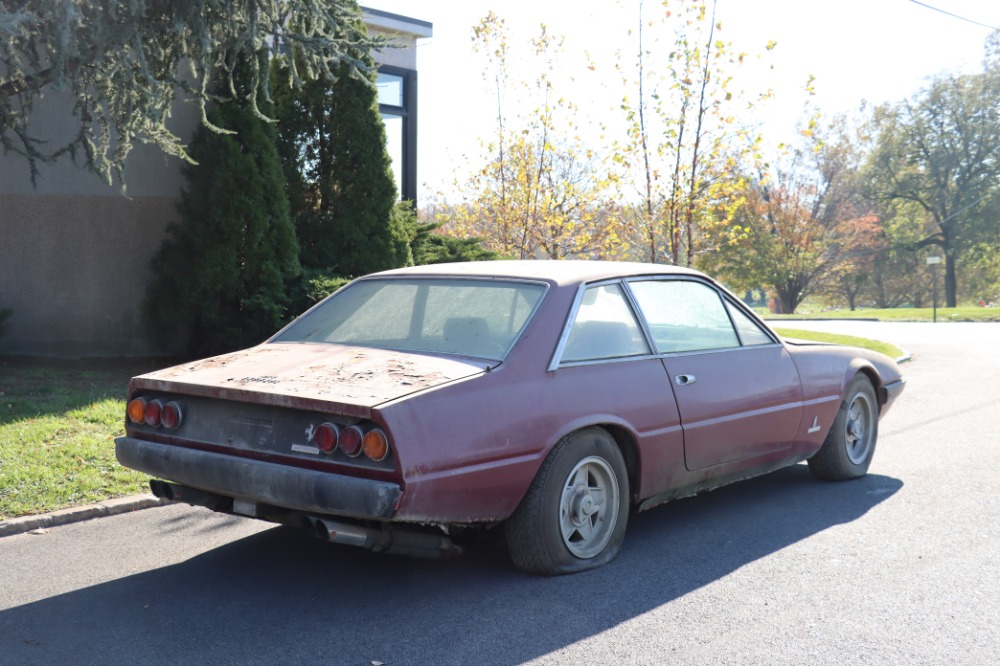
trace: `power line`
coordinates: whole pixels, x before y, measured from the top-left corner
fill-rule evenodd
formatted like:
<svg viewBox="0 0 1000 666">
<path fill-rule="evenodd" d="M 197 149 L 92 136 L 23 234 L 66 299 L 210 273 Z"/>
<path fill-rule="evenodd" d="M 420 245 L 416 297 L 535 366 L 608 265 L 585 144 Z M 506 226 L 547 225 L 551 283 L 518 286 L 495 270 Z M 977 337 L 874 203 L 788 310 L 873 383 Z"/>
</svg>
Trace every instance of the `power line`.
<svg viewBox="0 0 1000 666">
<path fill-rule="evenodd" d="M 968 18 L 933 6 L 917 0 L 909 0 L 910 2 L 952 17 L 970 23 L 993 30 L 1000 30 L 998 27 L 976 21 Z"/>
</svg>

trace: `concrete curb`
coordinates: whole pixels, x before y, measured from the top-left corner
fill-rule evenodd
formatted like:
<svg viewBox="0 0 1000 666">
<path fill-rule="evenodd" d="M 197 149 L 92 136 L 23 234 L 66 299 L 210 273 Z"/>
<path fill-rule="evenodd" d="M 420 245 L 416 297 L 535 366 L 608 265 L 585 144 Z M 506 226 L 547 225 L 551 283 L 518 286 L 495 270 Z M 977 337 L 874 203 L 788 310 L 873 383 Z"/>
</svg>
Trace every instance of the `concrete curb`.
<svg viewBox="0 0 1000 666">
<path fill-rule="evenodd" d="M 45 514 L 27 516 L 0 521 L 0 537 L 14 535 L 107 516 L 112 516 L 170 503 L 169 501 L 159 499 L 151 494 L 147 494 L 109 500 L 89 505 L 64 509 Z"/>
</svg>

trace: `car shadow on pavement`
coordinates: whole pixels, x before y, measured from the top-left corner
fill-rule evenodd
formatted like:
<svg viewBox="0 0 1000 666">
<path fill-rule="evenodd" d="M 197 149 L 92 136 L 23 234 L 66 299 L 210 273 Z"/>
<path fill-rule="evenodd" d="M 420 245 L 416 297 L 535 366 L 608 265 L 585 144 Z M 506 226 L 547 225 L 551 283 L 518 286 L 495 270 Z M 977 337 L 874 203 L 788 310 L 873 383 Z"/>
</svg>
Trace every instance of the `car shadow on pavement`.
<svg viewBox="0 0 1000 666">
<path fill-rule="evenodd" d="M 132 575 L 0 612 L 0 663 L 213 664 L 518 664 L 550 653 L 628 621 L 720 579 L 749 564 L 838 525 L 854 521 L 901 490 L 903 483 L 877 474 L 844 484 L 815 482 L 803 464 L 771 474 L 632 516 L 624 546 L 616 561 L 600 569 L 572 576 L 542 579 L 514 571 L 502 549 L 486 541 L 470 548 L 463 557 L 449 560 L 423 560 L 381 555 L 322 543 L 285 528 L 267 529 L 171 566 Z"/>
</svg>

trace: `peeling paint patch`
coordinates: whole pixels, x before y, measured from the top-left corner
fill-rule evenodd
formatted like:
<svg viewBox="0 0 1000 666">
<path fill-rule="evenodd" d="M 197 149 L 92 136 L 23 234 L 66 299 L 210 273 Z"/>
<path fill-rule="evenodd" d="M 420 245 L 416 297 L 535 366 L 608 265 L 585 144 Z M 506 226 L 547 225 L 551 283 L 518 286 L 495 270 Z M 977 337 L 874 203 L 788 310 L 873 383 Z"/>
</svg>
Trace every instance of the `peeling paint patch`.
<svg viewBox="0 0 1000 666">
<path fill-rule="evenodd" d="M 484 372 L 487 366 L 482 362 L 372 348 L 363 348 L 326 344 L 266 344 L 250 349 L 158 371 L 137 378 L 138 385 L 168 391 L 185 389 L 199 394 L 226 397 L 254 402 L 305 408 L 307 402 L 321 402 L 355 406 L 365 413 L 372 407 L 413 393 Z"/>
</svg>

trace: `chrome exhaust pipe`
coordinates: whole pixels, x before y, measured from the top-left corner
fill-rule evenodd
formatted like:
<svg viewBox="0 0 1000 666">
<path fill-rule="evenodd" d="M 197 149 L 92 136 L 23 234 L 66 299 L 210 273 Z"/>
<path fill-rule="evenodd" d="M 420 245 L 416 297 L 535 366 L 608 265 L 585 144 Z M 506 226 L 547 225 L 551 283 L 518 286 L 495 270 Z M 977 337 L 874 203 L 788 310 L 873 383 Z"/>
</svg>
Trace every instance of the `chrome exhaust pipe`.
<svg viewBox="0 0 1000 666">
<path fill-rule="evenodd" d="M 308 517 L 314 532 L 321 539 L 329 542 L 361 547 L 377 552 L 383 552 L 413 556 L 435 558 L 443 556 L 460 554 L 461 550 L 449 537 L 421 532 L 390 529 L 384 530 L 349 524 L 322 518 Z"/>
<path fill-rule="evenodd" d="M 361 547 L 366 549 L 379 551 L 385 549 L 391 541 L 387 534 L 379 530 L 320 518 L 310 519 L 313 523 L 315 534 L 321 539 L 329 542 Z"/>
<path fill-rule="evenodd" d="M 153 495 L 160 499 L 173 500 L 173 494 L 171 484 L 157 479 L 151 479 L 149 482 L 150 489 Z"/>
</svg>

